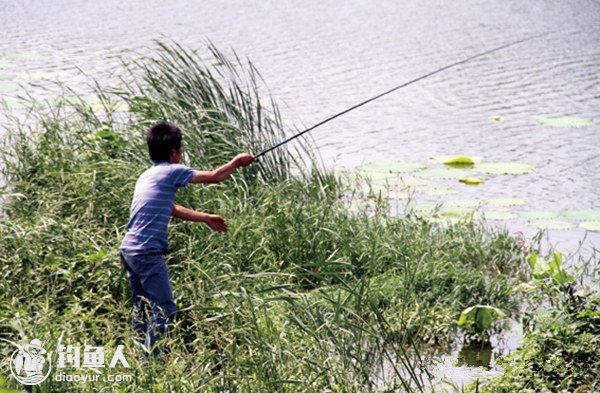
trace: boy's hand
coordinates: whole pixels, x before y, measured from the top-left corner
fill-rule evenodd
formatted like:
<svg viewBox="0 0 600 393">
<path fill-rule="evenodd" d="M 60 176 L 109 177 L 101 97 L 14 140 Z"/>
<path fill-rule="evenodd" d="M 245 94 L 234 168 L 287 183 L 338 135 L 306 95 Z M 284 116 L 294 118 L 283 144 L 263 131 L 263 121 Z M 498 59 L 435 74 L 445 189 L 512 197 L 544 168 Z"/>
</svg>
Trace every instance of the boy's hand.
<svg viewBox="0 0 600 393">
<path fill-rule="evenodd" d="M 226 232 L 227 230 L 227 225 L 223 218 L 219 215 L 209 214 L 205 222 L 209 227 L 215 231 L 220 232 Z"/>
<path fill-rule="evenodd" d="M 247 153 L 241 153 L 243 154 L 238 154 L 234 159 L 234 161 L 237 167 L 244 167 L 249 165 L 253 163 L 255 159 L 253 156 Z"/>
</svg>

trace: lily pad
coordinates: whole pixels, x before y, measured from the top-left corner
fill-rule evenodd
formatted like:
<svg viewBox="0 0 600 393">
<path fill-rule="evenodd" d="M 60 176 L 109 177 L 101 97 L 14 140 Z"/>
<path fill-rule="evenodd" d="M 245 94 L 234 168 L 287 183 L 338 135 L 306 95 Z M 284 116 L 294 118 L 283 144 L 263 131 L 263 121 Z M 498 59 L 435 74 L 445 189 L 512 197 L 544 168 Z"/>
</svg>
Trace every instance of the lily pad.
<svg viewBox="0 0 600 393">
<path fill-rule="evenodd" d="M 465 177 L 467 178 L 463 178 L 459 179 L 459 182 L 464 183 L 468 185 L 479 185 L 484 183 L 484 181 L 482 178 L 472 177 Z"/>
<path fill-rule="evenodd" d="M 438 224 L 443 225 L 441 226 L 455 225 L 465 221 L 463 219 L 455 217 L 429 217 L 428 219 L 432 222 Z"/>
<path fill-rule="evenodd" d="M 600 221 L 600 210 L 596 209 L 588 209 L 586 210 L 577 210 L 567 211 L 563 212 L 563 216 L 570 219 L 579 220 L 585 220 Z"/>
<path fill-rule="evenodd" d="M 450 209 L 442 211 L 437 214 L 438 217 L 443 218 L 455 218 L 469 221 L 472 219 L 475 212 L 471 210 L 467 209 L 462 209 L 458 208 L 456 209 Z"/>
<path fill-rule="evenodd" d="M 410 187 L 421 188 L 431 183 L 431 181 L 426 179 L 415 177 L 400 176 L 398 179 L 398 184 L 402 186 L 406 186 Z"/>
<path fill-rule="evenodd" d="M 575 228 L 576 226 L 574 223 L 566 221 L 554 220 L 537 220 L 529 222 L 530 225 L 541 229 L 556 230 L 566 230 Z"/>
<path fill-rule="evenodd" d="M 465 157 L 470 159 L 473 163 L 477 163 L 482 161 L 482 157 L 474 156 L 454 155 L 443 155 L 439 156 L 433 156 L 429 158 L 429 160 L 435 163 L 443 164 L 454 159 L 458 157 Z"/>
<path fill-rule="evenodd" d="M 557 212 L 547 211 L 524 211 L 522 212 L 518 212 L 519 215 L 529 220 L 549 220 L 558 217 L 558 213 Z"/>
<path fill-rule="evenodd" d="M 423 193 L 429 196 L 444 196 L 449 195 L 456 194 L 458 191 L 453 188 L 449 187 L 431 187 L 424 190 Z"/>
<path fill-rule="evenodd" d="M 462 208 L 475 208 L 477 207 L 485 204 L 485 201 L 476 199 L 459 199 L 455 200 L 452 200 L 444 202 L 443 206 L 449 208 L 461 207 Z"/>
<path fill-rule="evenodd" d="M 504 207 L 522 205 L 526 204 L 526 201 L 522 199 L 516 198 L 493 198 L 487 200 L 487 203 L 493 206 L 506 206 Z"/>
<path fill-rule="evenodd" d="M 384 197 L 398 199 L 402 199 L 407 198 L 413 194 L 417 190 L 413 187 L 407 186 L 400 186 L 396 184 L 381 184 L 373 183 L 371 184 L 363 184 L 360 189 L 365 197 L 376 197 L 380 195 Z"/>
<path fill-rule="evenodd" d="M 524 174 L 532 172 L 536 169 L 534 166 L 529 164 L 516 162 L 500 162 L 496 163 L 485 163 L 477 164 L 473 167 L 474 171 L 483 173 L 494 174 L 510 174 L 514 175 L 519 174 Z"/>
<path fill-rule="evenodd" d="M 569 128 L 590 126 L 594 124 L 594 120 L 587 118 L 563 117 L 559 118 L 550 118 L 542 119 L 538 120 L 538 123 L 543 126 L 554 127 L 564 127 Z"/>
<path fill-rule="evenodd" d="M 456 179 L 461 178 L 465 176 L 466 171 L 462 170 L 452 169 L 427 169 L 414 172 L 413 175 L 418 177 L 434 179 Z"/>
<path fill-rule="evenodd" d="M 467 156 L 455 156 L 443 162 L 444 165 L 452 167 L 469 167 L 474 165 L 475 163 L 473 159 Z"/>
<path fill-rule="evenodd" d="M 497 221 L 510 220 L 514 219 L 518 217 L 516 214 L 509 211 L 495 210 L 494 211 L 478 212 L 475 217 L 487 220 L 493 220 Z"/>
<path fill-rule="evenodd" d="M 384 183 L 387 181 L 396 181 L 398 175 L 394 173 L 386 173 L 378 172 L 366 173 L 362 172 L 358 174 L 360 175 L 371 180 L 371 181 L 376 182 Z"/>
<path fill-rule="evenodd" d="M 600 221 L 585 221 L 580 224 L 580 228 L 581 227 L 589 231 L 593 231 L 600 232 Z"/>
<path fill-rule="evenodd" d="M 403 162 L 373 162 L 364 165 L 359 168 L 362 172 L 373 173 L 371 172 L 394 173 L 408 173 L 428 168 L 426 164 L 419 163 Z"/>
</svg>

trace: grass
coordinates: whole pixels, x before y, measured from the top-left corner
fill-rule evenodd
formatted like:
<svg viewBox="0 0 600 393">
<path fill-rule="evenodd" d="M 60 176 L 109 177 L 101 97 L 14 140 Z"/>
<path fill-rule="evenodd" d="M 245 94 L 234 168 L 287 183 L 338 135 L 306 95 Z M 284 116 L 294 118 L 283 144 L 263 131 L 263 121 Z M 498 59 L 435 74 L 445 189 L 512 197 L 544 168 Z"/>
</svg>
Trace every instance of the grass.
<svg viewBox="0 0 600 393">
<path fill-rule="evenodd" d="M 274 101 L 261 99 L 265 87 L 253 65 L 238 59 L 231 61 L 210 45 L 211 66 L 205 64 L 196 53 L 171 43 L 158 43 L 159 55 L 125 62 L 123 76 L 118 88 L 96 87 L 102 110 L 98 111 L 82 100 L 57 100 L 45 110 L 32 111 L 30 122 L 12 124 L 2 147 L 3 211 L 0 221 L 0 258 L 3 268 L 0 284 L 0 337 L 16 341 L 37 337 L 53 348 L 60 338 L 63 343 L 105 345 L 109 351 L 124 342 L 133 382 L 64 383 L 48 380 L 32 390 L 42 392 L 109 390 L 124 392 L 147 391 L 313 392 L 424 391 L 431 388 L 427 357 L 428 349 L 449 347 L 457 337 L 456 321 L 462 309 L 475 304 L 490 304 L 515 317 L 519 305 L 511 289 L 526 278 L 526 264 L 514 238 L 504 231 L 490 230 L 471 223 L 439 225 L 415 215 L 390 216 L 386 199 L 373 197 L 374 211 L 349 212 L 347 203 L 356 197 L 357 184 L 322 168 L 309 139 L 275 151 L 221 185 L 185 188 L 178 193 L 178 203 L 200 210 L 219 213 L 229 220 L 230 231 L 225 235 L 213 233 L 200 224 L 174 222 L 169 230 L 172 253 L 167 258 L 180 315 L 163 344 L 166 349 L 161 360 L 147 360 L 143 350 L 132 342 L 128 318 L 130 305 L 128 284 L 118 258 L 118 246 L 124 234 L 135 180 L 149 166 L 143 135 L 149 125 L 160 119 L 177 123 L 184 131 L 185 163 L 198 168 L 214 168 L 241 151 L 257 152 L 284 138 L 286 130 Z M 6 361 L 0 364 L 7 388 L 15 388 Z M 15 348 L 1 346 L 0 359 L 7 359 Z"/>
<path fill-rule="evenodd" d="M 544 274 L 535 276 L 527 285 L 527 304 L 523 320 L 524 328 L 524 337 L 517 350 L 500 361 L 504 372 L 502 376 L 469 386 L 467 390 L 492 393 L 525 392 L 596 392 L 600 387 L 600 354 L 597 349 L 600 344 L 600 295 L 598 291 L 598 277 L 599 267 L 595 256 L 584 263 L 584 267 L 592 269 L 584 276 L 592 281 L 588 283 L 577 282 L 574 278 L 559 273 L 551 277 Z"/>
</svg>

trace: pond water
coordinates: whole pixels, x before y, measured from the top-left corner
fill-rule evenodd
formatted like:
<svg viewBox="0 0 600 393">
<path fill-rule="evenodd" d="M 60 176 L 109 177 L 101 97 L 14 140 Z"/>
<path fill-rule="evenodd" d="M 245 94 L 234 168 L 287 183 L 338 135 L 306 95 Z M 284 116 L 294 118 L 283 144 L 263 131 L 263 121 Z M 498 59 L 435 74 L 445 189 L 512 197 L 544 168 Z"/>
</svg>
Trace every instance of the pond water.
<svg viewBox="0 0 600 393">
<path fill-rule="evenodd" d="M 519 205 L 493 209 L 512 212 L 511 219 L 492 222 L 532 236 L 537 230 L 519 212 L 546 211 L 571 224 L 572 229 L 548 231 L 548 242 L 567 254 L 579 251 L 588 256 L 600 245 L 600 232 L 586 231 L 579 223 L 591 220 L 600 207 L 600 2 L 596 0 L 575 0 L 566 2 L 530 1 L 366 1 L 236 1 L 144 0 L 91 2 L 82 0 L 8 0 L 0 2 L 0 93 L 7 106 L 2 113 L 23 111 L 15 98 L 26 90 L 35 97 L 52 97 L 52 81 L 64 81 L 76 90 L 84 92 L 90 76 L 101 81 L 116 81 L 120 56 L 155 51 L 151 40 L 167 38 L 193 48 L 203 48 L 209 39 L 222 49 L 233 48 L 241 56 L 252 60 L 263 76 L 288 125 L 303 128 L 392 87 L 449 64 L 503 44 L 549 31 L 554 33 L 486 56 L 409 86 L 312 131 L 326 166 L 344 171 L 371 162 L 431 163 L 429 157 L 441 155 L 468 155 L 482 157 L 484 162 L 522 162 L 536 166 L 533 172 L 520 175 L 486 176 L 484 185 L 468 186 L 453 179 L 426 179 L 428 187 L 451 187 L 455 193 L 436 197 L 417 192 L 415 200 L 420 203 L 508 198 L 520 198 Z M 552 127 L 539 125 L 539 119 L 561 117 L 593 119 L 593 124 L 581 127 Z M 591 210 L 575 219 L 564 212 Z"/>
</svg>

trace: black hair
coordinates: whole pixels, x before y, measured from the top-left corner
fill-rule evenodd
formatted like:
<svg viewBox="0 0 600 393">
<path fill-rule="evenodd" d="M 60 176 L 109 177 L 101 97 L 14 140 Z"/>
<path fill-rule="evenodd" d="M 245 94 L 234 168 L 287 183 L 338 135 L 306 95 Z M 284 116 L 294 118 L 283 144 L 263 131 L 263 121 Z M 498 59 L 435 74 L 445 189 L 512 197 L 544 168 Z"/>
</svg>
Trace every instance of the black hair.
<svg viewBox="0 0 600 393">
<path fill-rule="evenodd" d="M 180 151 L 182 137 L 181 130 L 172 124 L 164 122 L 158 122 L 148 130 L 147 137 L 147 141 L 149 153 L 151 160 L 155 162 L 160 162 L 169 161 L 172 150 Z"/>
</svg>

